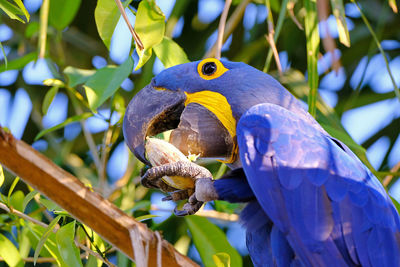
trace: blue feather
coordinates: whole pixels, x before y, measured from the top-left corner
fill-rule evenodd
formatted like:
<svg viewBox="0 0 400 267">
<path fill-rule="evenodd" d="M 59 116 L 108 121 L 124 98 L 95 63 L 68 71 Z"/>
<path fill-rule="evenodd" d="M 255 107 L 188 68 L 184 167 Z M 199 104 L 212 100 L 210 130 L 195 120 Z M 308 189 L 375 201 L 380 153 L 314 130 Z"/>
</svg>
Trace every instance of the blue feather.
<svg viewBox="0 0 400 267">
<path fill-rule="evenodd" d="M 220 200 L 228 201 L 232 203 L 243 202 L 248 202 L 254 199 L 254 194 L 249 185 L 246 179 L 244 172 L 242 168 L 238 168 L 230 172 L 214 182 L 214 186 L 216 190 Z"/>
<path fill-rule="evenodd" d="M 251 108 L 240 120 L 237 129 L 237 134 L 240 157 L 248 182 L 259 204 L 274 225 L 286 238 L 289 245 L 305 265 L 326 266 L 355 266 L 360 264 L 364 266 L 375 266 L 377 259 L 388 256 L 399 255 L 399 242 L 396 236 L 400 235 L 399 217 L 391 201 L 377 179 L 369 172 L 346 146 L 333 140 L 325 132 L 321 131 L 307 120 L 279 106 L 272 104 L 261 104 Z M 368 244 L 372 244 L 372 240 L 379 242 L 380 249 L 371 249 Z M 276 244 L 271 243 L 272 248 L 276 248 Z M 382 242 L 386 237 L 388 244 Z M 387 264 L 394 262 L 388 259 Z"/>
</svg>

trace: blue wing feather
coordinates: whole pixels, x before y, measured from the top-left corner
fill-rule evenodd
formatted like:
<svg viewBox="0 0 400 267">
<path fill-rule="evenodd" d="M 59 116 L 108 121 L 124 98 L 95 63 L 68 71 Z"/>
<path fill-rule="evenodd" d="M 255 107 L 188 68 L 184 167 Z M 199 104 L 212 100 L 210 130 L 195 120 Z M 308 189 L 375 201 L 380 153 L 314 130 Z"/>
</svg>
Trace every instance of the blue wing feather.
<svg viewBox="0 0 400 267">
<path fill-rule="evenodd" d="M 318 129 L 310 119 L 298 116 L 294 113 L 274 104 L 261 104 L 251 108 L 241 118 L 237 127 L 237 137 L 241 162 L 249 185 L 262 209 L 282 236 L 286 238 L 289 245 L 304 265 L 327 266 L 398 266 L 400 261 L 399 240 L 400 231 L 399 216 L 381 184 L 347 147 Z M 290 255 L 282 253 L 271 253 L 272 257 L 276 260 L 278 255 Z M 279 242 L 282 240 L 274 238 L 268 242 Z M 272 251 L 276 250 L 275 244 L 271 244 Z M 275 233 L 271 228 L 268 233 Z"/>
</svg>

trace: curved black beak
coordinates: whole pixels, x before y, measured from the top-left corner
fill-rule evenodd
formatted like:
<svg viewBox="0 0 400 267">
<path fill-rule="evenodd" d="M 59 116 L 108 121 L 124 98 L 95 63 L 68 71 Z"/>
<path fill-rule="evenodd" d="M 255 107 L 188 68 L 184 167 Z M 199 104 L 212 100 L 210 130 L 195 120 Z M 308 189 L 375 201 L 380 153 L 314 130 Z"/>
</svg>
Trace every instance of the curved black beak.
<svg viewBox="0 0 400 267">
<path fill-rule="evenodd" d="M 126 111 L 123 123 L 123 132 L 125 140 L 128 146 L 138 159 L 149 165 L 149 163 L 145 157 L 144 143 L 147 136 L 152 136 L 165 131 L 176 128 L 179 123 L 181 114 L 184 109 L 184 103 L 186 99 L 186 95 L 181 91 L 173 91 L 154 87 L 153 82 L 152 82 L 136 94 L 129 104 Z"/>
</svg>

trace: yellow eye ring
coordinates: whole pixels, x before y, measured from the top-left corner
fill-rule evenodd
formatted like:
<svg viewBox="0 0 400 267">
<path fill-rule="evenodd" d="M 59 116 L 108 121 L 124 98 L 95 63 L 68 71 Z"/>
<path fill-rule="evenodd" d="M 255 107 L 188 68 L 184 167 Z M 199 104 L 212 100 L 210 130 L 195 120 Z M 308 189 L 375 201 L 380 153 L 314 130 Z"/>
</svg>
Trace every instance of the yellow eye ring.
<svg viewBox="0 0 400 267">
<path fill-rule="evenodd" d="M 228 69 L 224 67 L 224 66 L 218 59 L 212 58 L 208 58 L 203 60 L 198 64 L 197 69 L 198 73 L 200 77 L 206 80 L 211 80 L 219 77 L 227 71 L 228 71 Z"/>
</svg>

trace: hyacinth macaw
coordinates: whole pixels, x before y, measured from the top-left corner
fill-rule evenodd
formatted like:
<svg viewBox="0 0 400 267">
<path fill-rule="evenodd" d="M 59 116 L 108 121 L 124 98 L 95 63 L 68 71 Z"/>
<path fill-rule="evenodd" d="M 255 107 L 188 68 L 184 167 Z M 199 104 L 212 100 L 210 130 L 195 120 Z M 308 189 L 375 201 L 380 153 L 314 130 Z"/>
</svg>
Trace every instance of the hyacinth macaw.
<svg viewBox="0 0 400 267">
<path fill-rule="evenodd" d="M 197 165 L 185 163 L 168 164 L 151 168 L 142 179 L 144 185 L 170 191 L 177 190 L 161 182 L 160 177 L 175 174 L 191 176 L 196 179 L 194 192 L 184 189 L 170 193 L 169 200 L 190 198 L 178 215 L 194 214 L 203 202 L 217 199 L 232 202 L 249 202 L 241 214 L 241 219 L 246 230 L 246 242 L 254 266 L 400 266 L 400 224 L 399 215 L 385 190 L 377 179 L 360 161 L 345 144 L 329 135 L 303 107 L 301 103 L 278 82 L 270 76 L 246 64 L 219 60 L 213 58 L 175 66 L 161 72 L 133 98 L 127 108 L 123 127 L 125 139 L 129 147 L 141 161 L 146 162 L 144 147 L 146 136 L 152 136 L 169 129 L 173 129 L 169 141 L 185 153 L 199 154 L 203 157 L 218 159 L 226 163 L 232 170 L 221 179 L 211 180 L 211 174 Z"/>
</svg>

